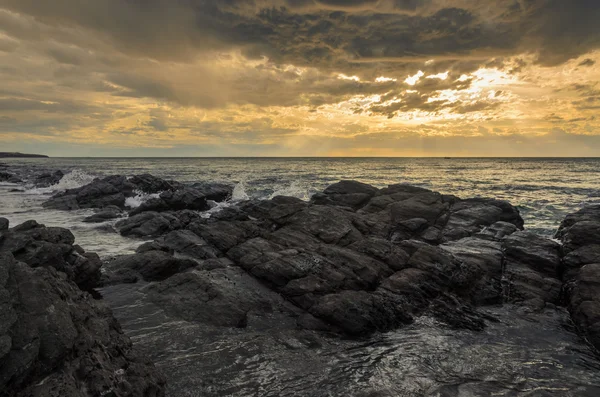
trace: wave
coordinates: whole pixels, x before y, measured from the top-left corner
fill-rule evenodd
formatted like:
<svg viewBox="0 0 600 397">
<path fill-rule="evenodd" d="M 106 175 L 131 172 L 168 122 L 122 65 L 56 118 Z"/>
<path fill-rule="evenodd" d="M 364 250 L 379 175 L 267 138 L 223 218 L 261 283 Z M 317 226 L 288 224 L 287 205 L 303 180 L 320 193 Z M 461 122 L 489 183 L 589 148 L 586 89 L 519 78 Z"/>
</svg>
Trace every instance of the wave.
<svg viewBox="0 0 600 397">
<path fill-rule="evenodd" d="M 211 208 L 208 210 L 201 212 L 200 215 L 204 218 L 209 218 L 214 214 L 219 212 L 226 208 L 230 207 L 232 204 L 230 201 L 216 202 L 212 200 L 208 200 L 208 203 Z"/>
<path fill-rule="evenodd" d="M 136 195 L 131 197 L 126 198 L 125 202 L 125 206 L 126 206 L 133 209 L 138 207 L 145 202 L 152 198 L 157 198 L 160 196 L 160 192 L 158 193 L 147 193 L 140 191 L 135 191 L 133 192 L 137 194 Z"/>
<path fill-rule="evenodd" d="M 277 196 L 286 196 L 295 197 L 305 201 L 309 200 L 311 196 L 308 189 L 300 185 L 299 181 L 293 181 L 289 186 L 278 189 L 273 192 L 267 199 L 271 199 Z"/>
<path fill-rule="evenodd" d="M 250 198 L 246 191 L 245 182 L 241 181 L 235 185 L 232 194 L 231 201 L 236 202 L 243 201 L 251 199 Z"/>
<path fill-rule="evenodd" d="M 96 177 L 81 170 L 75 169 L 66 174 L 54 185 L 47 187 L 42 188 L 36 187 L 32 187 L 26 190 L 26 193 L 33 194 L 45 194 L 72 189 L 78 188 L 88 184 L 92 182 Z"/>
<path fill-rule="evenodd" d="M 96 177 L 85 172 L 81 170 L 76 169 L 64 175 L 61 179 L 56 185 L 50 186 L 51 189 L 55 191 L 60 190 L 65 190 L 77 188 L 88 184 L 92 182 Z"/>
</svg>

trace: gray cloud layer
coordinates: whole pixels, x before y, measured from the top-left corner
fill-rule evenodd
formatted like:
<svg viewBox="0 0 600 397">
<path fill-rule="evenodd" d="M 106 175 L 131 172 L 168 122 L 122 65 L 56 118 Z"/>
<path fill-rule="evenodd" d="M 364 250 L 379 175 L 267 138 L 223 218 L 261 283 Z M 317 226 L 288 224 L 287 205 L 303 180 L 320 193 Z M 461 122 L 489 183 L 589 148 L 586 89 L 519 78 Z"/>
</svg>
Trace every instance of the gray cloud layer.
<svg viewBox="0 0 600 397">
<path fill-rule="evenodd" d="M 99 40 L 111 40 L 113 45 L 126 52 L 163 60 L 188 59 L 207 49 L 238 47 L 243 49 L 247 55 L 257 57 L 264 55 L 276 60 L 296 64 L 350 69 L 362 67 L 353 62 L 377 59 L 455 57 L 485 58 L 492 52 L 507 55 L 525 51 L 538 52 L 541 64 L 556 64 L 580 55 L 598 46 L 600 37 L 600 3 L 595 0 L 453 0 L 195 0 L 57 0 L 50 2 L 31 0 L 1 0 L 0 7 L 32 16 L 52 26 L 89 29 L 96 32 Z M 17 36 L 36 36 L 41 40 L 44 33 L 10 23 L 2 25 L 4 30 Z M 78 61 L 67 54 L 55 54 L 69 64 Z"/>
</svg>

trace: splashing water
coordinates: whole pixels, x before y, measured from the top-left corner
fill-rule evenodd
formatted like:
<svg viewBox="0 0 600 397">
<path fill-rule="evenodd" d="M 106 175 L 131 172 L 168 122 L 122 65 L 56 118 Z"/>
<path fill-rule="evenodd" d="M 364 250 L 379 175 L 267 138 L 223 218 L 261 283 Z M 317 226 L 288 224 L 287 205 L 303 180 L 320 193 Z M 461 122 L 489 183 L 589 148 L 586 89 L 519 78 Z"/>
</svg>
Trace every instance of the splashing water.
<svg viewBox="0 0 600 397">
<path fill-rule="evenodd" d="M 51 186 L 52 190 L 57 191 L 72 189 L 80 187 L 90 183 L 95 179 L 95 176 L 89 174 L 82 170 L 77 169 L 68 173 L 62 177 L 58 184 Z"/>
<path fill-rule="evenodd" d="M 160 195 L 160 193 L 153 193 L 151 194 L 140 191 L 135 191 L 133 192 L 137 194 L 135 196 L 126 198 L 125 202 L 125 206 L 126 206 L 132 209 L 138 207 L 145 202 L 153 198 L 158 198 Z"/>
<path fill-rule="evenodd" d="M 91 183 L 96 177 L 84 171 L 79 169 L 75 169 L 65 174 L 60 180 L 57 184 L 48 187 L 42 188 L 30 187 L 32 188 L 27 189 L 27 193 L 34 194 L 47 194 L 52 193 L 78 188 L 87 184 Z"/>
<path fill-rule="evenodd" d="M 243 181 L 238 182 L 233 189 L 231 201 L 233 202 L 237 202 L 247 200 L 250 198 L 246 191 L 245 182 Z"/>
<path fill-rule="evenodd" d="M 308 188 L 303 186 L 299 181 L 293 181 L 289 186 L 281 188 L 274 191 L 269 197 L 269 200 L 277 196 L 286 196 L 295 197 L 305 201 L 308 201 L 310 198 L 310 193 Z"/>
</svg>

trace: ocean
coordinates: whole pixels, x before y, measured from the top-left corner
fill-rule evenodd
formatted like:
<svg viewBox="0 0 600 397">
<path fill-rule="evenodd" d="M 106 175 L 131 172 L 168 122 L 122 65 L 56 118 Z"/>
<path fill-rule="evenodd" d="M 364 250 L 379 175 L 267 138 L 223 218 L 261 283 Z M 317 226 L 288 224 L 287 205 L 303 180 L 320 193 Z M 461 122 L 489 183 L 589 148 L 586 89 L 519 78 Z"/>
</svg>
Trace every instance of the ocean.
<svg viewBox="0 0 600 397">
<path fill-rule="evenodd" d="M 519 208 L 527 229 L 546 236 L 552 235 L 566 214 L 576 210 L 585 204 L 600 202 L 600 159 L 596 158 L 355 158 L 49 158 L 45 159 L 6 159 L 0 160 L 22 175 L 59 169 L 67 174 L 59 184 L 50 188 L 38 189 L 29 187 L 22 193 L 8 192 L 15 187 L 7 183 L 0 185 L 0 215 L 16 222 L 32 216 L 51 224 L 73 227 L 88 212 L 84 211 L 74 214 L 44 210 L 40 205 L 53 191 L 80 186 L 91 181 L 94 177 L 113 174 L 129 175 L 146 173 L 187 183 L 200 182 L 224 182 L 236 185 L 234 199 L 267 198 L 277 195 L 288 195 L 308 200 L 311 195 L 342 179 L 353 179 L 380 187 L 398 183 L 406 183 L 461 197 L 491 197 L 508 201 Z M 140 204 L 132 201 L 131 206 Z"/>
<path fill-rule="evenodd" d="M 131 286 L 120 285 L 102 291 L 127 334 L 166 374 L 169 380 L 169 396 L 371 396 L 597 396 L 600 391 L 600 363 L 574 331 L 566 310 L 549 308 L 537 314 L 509 305 L 485 309 L 500 321 L 481 332 L 447 329 L 426 316 L 401 329 L 359 340 L 331 338 L 309 331 L 293 330 L 266 332 L 211 328 L 185 321 L 172 319 L 154 306 L 132 298 Z M 0 216 L 8 218 L 13 226 L 30 218 L 44 224 L 69 228 L 75 235 L 77 244 L 104 257 L 133 252 L 143 241 L 123 237 L 113 231 L 111 222 L 91 225 L 81 222 L 92 210 L 64 211 L 46 210 L 41 205 L 53 192 L 86 184 L 95 177 L 112 174 L 132 175 L 146 173 L 183 182 L 226 182 L 235 185 L 232 201 L 288 195 L 308 200 L 312 194 L 341 179 L 354 179 L 380 187 L 397 183 L 407 183 L 462 197 L 491 197 L 506 200 L 519 207 L 527 229 L 551 237 L 566 214 L 586 204 L 600 202 L 600 159 L 534 158 L 123 158 L 50 158 L 46 159 L 1 159 L 20 177 L 60 169 L 66 174 L 57 185 L 46 188 L 0 182 Z M 148 198 L 143 194 L 128 200 L 128 206 L 135 207 Z"/>
</svg>

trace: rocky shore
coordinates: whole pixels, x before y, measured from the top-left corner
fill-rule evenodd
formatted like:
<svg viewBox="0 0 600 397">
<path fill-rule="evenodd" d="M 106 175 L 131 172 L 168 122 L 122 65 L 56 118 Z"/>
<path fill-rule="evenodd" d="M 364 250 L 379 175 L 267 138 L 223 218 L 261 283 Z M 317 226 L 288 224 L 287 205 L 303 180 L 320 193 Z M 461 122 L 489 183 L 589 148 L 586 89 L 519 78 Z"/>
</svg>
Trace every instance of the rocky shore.
<svg viewBox="0 0 600 397">
<path fill-rule="evenodd" d="M 92 298 L 88 291 L 99 285 L 101 263 L 96 254 L 86 252 L 74 243 L 73 235 L 67 229 L 49 228 L 32 221 L 10 228 L 6 219 L 0 217 L 0 395 L 13 397 L 26 396 L 52 397 L 67 396 L 138 396 L 151 397 L 164 395 L 165 380 L 152 364 L 135 352 L 129 338 L 124 335 L 119 324 L 105 304 Z"/>
<path fill-rule="evenodd" d="M 66 229 L 45 227 L 33 221 L 11 228 L 0 218 L 0 309 L 0 387 L 15 396 L 88 396 L 104 395 L 159 396 L 164 394 L 164 379 L 149 362 L 137 355 L 102 299 L 94 300 L 88 292 L 101 295 L 110 302 L 134 300 L 142 307 L 158 308 L 175 320 L 214 328 L 268 332 L 297 328 L 334 337 L 358 338 L 407 326 L 423 316 L 431 317 L 450 329 L 480 331 L 499 320 L 485 308 L 507 305 L 530 312 L 568 309 L 578 334 L 588 342 L 591 349 L 600 349 L 600 205 L 589 206 L 565 218 L 553 240 L 526 231 L 518 209 L 506 201 L 480 198 L 463 199 L 400 183 L 381 189 L 355 181 L 340 181 L 305 201 L 280 195 L 269 200 L 248 200 L 225 205 L 209 217 L 201 212 L 230 199 L 234 187 L 221 184 L 186 185 L 145 174 L 129 177 L 117 175 L 98 179 L 85 186 L 58 193 L 43 205 L 58 210 L 94 208 L 97 212 L 85 221 L 100 222 L 118 218 L 113 228 L 123 236 L 145 239 L 134 254 L 102 259 L 74 244 L 73 235 Z M 127 209 L 126 201 L 142 191 L 152 197 L 134 209 Z"/>
</svg>

